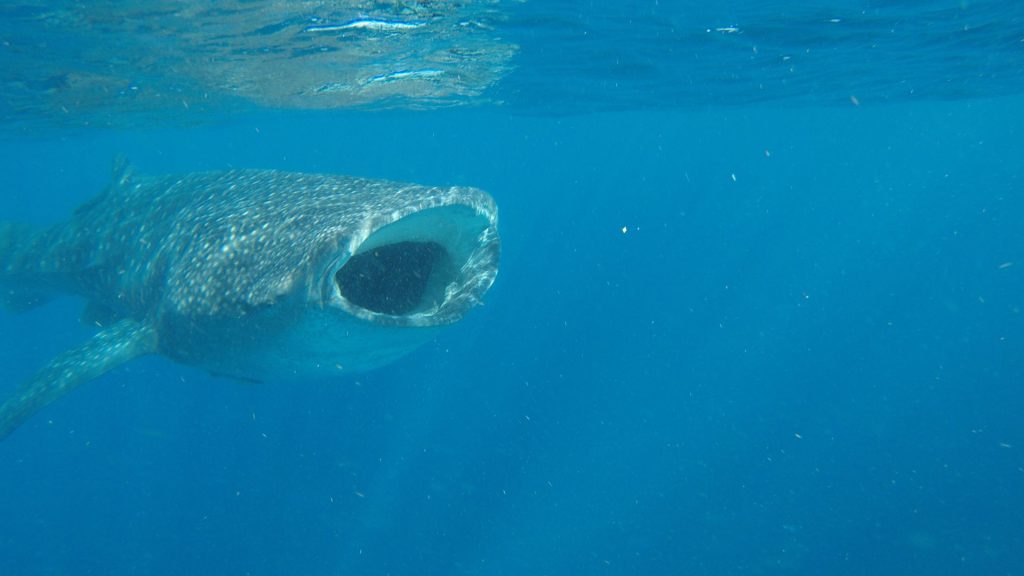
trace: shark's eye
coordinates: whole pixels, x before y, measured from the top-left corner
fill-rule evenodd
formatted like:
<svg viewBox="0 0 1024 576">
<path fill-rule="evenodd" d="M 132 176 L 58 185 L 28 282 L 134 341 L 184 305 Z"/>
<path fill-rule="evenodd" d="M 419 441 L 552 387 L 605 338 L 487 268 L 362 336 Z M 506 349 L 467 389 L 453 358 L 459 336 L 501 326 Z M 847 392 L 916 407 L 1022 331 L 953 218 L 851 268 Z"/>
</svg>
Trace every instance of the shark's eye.
<svg viewBox="0 0 1024 576">
<path fill-rule="evenodd" d="M 449 254 L 441 244 L 434 242 L 402 241 L 397 243 L 381 245 L 353 256 L 335 275 L 335 281 L 342 296 L 354 305 L 374 312 L 391 315 L 404 315 L 435 307 L 443 295 L 444 287 L 454 278 L 454 271 Z"/>
</svg>

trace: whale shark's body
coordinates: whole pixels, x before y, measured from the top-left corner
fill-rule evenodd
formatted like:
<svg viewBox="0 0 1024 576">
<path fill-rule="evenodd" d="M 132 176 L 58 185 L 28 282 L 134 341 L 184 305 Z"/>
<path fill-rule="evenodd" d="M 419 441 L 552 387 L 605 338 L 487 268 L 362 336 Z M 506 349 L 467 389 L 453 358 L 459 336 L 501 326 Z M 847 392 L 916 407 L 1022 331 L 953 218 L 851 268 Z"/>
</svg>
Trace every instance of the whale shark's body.
<svg viewBox="0 0 1024 576">
<path fill-rule="evenodd" d="M 135 176 L 121 163 L 108 190 L 77 210 L 70 221 L 42 231 L 10 223 L 0 223 L 0 288 L 9 309 L 27 309 L 61 292 L 84 296 L 88 301 L 84 319 L 101 327 L 98 333 L 82 345 L 61 354 L 27 380 L 0 409 L 0 440 L 34 413 L 73 388 L 137 356 L 155 353 L 220 374 L 250 380 L 289 379 L 374 368 L 407 353 L 434 335 L 433 328 L 458 321 L 486 292 L 496 276 L 499 251 L 496 206 L 486 192 L 466 187 L 431 187 L 341 176 L 249 170 L 154 177 Z"/>
</svg>

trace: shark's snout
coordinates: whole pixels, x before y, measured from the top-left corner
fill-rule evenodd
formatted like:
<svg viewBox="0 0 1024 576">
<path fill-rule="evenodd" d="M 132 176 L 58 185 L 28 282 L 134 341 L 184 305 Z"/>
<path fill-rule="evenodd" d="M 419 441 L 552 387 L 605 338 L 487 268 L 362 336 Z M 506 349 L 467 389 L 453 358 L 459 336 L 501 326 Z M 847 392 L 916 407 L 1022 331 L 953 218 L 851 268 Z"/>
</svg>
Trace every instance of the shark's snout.
<svg viewBox="0 0 1024 576">
<path fill-rule="evenodd" d="M 496 229 L 496 216 L 491 205 L 450 204 L 413 212 L 371 232 L 351 249 L 351 255 L 338 265 L 329 276 L 333 301 L 355 316 L 378 323 L 395 325 L 424 326 L 452 323 L 460 319 L 467 310 L 479 302 L 494 280 L 498 264 L 499 242 Z"/>
</svg>

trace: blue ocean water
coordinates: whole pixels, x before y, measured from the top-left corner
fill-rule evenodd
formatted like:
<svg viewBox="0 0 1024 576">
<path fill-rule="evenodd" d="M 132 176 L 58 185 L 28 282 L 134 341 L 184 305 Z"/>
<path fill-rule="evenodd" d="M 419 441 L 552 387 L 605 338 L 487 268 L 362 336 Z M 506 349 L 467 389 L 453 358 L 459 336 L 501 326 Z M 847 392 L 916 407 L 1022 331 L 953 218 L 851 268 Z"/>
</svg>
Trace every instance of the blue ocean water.
<svg viewBox="0 0 1024 576">
<path fill-rule="evenodd" d="M 1024 568 L 1024 123 L 1024 8 L 1013 2 L 834 2 L 829 10 L 779 2 L 676 6 L 637 2 L 487 3 L 485 16 L 455 14 L 456 26 L 488 33 L 471 41 L 489 69 L 451 85 L 434 80 L 381 96 L 380 105 L 311 106 L 224 96 L 205 109 L 168 104 L 167 91 L 185 70 L 126 53 L 120 61 L 141 93 L 150 74 L 162 97 L 85 101 L 73 58 L 123 20 L 58 18 L 36 4 L 2 12 L 4 37 L 62 43 L 61 30 L 77 30 L 66 46 L 38 53 L 7 43 L 0 218 L 43 224 L 58 222 L 106 186 L 114 156 L 126 153 L 140 172 L 157 173 L 252 167 L 343 173 L 428 183 L 471 184 L 492 192 L 501 210 L 502 268 L 483 305 L 418 352 L 377 372 L 305 385 L 239 384 L 155 357 L 141 358 L 68 395 L 0 443 L 0 574 L 1023 574 Z M 82 302 L 67 298 L 20 315 L 0 314 L 3 397 L 48 359 L 93 332 L 77 321 Z M 341 38 L 351 44 L 392 42 L 407 61 L 391 71 L 427 70 L 399 36 Z M 306 12 L 275 20 L 285 31 L 315 22 Z M 135 39 L 162 38 L 159 11 Z M 210 86 L 193 79 L 180 89 L 188 101 Z M 99 76 L 100 49 L 80 69 Z M 411 45 L 435 47 L 425 25 Z M 358 17 L 384 19 L 357 6 Z"/>
</svg>

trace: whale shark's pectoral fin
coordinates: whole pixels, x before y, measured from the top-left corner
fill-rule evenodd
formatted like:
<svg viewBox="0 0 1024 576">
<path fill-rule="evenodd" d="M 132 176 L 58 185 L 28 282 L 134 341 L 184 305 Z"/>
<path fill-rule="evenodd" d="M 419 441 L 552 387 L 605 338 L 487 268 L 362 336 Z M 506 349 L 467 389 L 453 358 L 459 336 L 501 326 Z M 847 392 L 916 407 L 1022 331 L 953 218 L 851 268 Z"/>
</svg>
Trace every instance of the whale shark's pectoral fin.
<svg viewBox="0 0 1024 576">
<path fill-rule="evenodd" d="M 147 324 L 134 320 L 126 319 L 106 327 L 83 344 L 60 354 L 26 381 L 14 396 L 0 406 L 0 441 L 36 412 L 64 395 L 80 384 L 95 378 L 116 367 L 136 357 L 156 352 L 157 339 L 155 330 Z"/>
</svg>

